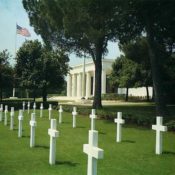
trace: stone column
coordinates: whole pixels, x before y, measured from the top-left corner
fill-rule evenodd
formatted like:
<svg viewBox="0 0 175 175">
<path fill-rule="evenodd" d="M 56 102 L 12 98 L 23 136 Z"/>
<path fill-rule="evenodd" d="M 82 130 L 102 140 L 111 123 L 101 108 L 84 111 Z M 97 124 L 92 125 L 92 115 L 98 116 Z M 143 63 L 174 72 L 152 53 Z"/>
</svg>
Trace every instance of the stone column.
<svg viewBox="0 0 175 175">
<path fill-rule="evenodd" d="M 86 77 L 86 98 L 90 97 L 91 87 L 91 79 L 90 72 L 87 72 Z"/>
<path fill-rule="evenodd" d="M 94 69 L 93 76 L 93 97 L 95 94 L 95 71 Z"/>
<path fill-rule="evenodd" d="M 77 97 L 81 97 L 82 95 L 82 82 L 81 73 L 77 75 Z"/>
<path fill-rule="evenodd" d="M 102 86 L 101 84 L 102 89 L 102 91 L 101 89 L 102 94 L 106 94 L 106 73 L 103 69 L 102 71 Z"/>
<path fill-rule="evenodd" d="M 76 92 L 77 84 L 77 78 L 76 74 L 73 74 L 72 77 L 72 96 L 75 97 L 76 97 L 77 93 L 76 95 L 77 90 Z"/>
<path fill-rule="evenodd" d="M 72 90 L 71 92 L 72 84 L 72 78 L 70 74 L 68 74 L 67 77 L 67 95 L 68 97 L 72 96 Z"/>
</svg>

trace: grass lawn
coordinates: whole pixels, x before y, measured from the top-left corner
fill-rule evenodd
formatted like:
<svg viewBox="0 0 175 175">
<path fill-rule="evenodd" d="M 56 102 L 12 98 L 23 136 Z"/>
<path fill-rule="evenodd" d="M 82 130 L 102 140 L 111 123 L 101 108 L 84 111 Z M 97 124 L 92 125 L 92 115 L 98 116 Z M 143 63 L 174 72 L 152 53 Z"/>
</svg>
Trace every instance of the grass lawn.
<svg viewBox="0 0 175 175">
<path fill-rule="evenodd" d="M 44 111 L 44 117 L 39 119 L 39 111 L 37 111 L 36 145 L 36 148 L 29 148 L 29 141 L 30 128 L 29 123 L 30 117 L 26 112 L 24 113 L 23 128 L 23 138 L 17 138 L 18 129 L 17 131 L 18 126 L 17 113 L 15 113 L 15 130 L 11 131 L 9 129 L 9 125 L 4 127 L 3 121 L 0 125 L 0 175 L 86 175 L 87 163 L 87 155 L 83 153 L 83 144 L 88 143 L 88 131 L 90 127 L 90 120 L 88 116 L 77 116 L 77 128 L 72 129 L 72 117 L 70 113 L 63 113 L 63 123 L 57 127 L 60 132 L 60 136 L 57 139 L 56 165 L 52 166 L 48 165 L 49 151 L 49 143 L 48 128 L 50 128 L 50 123 L 48 119 L 48 111 Z M 99 132 L 99 147 L 104 149 L 104 159 L 98 161 L 98 174 L 103 175 L 174 175 L 175 171 L 175 134 L 171 132 L 168 132 L 163 135 L 163 153 L 160 157 L 154 154 L 155 140 L 155 132 L 150 129 L 141 128 L 137 128 L 127 125 L 124 126 L 123 131 L 123 139 L 122 143 L 116 144 L 115 139 L 116 125 L 110 121 L 102 120 L 96 120 L 96 128 Z M 58 118 L 58 112 L 53 111 L 54 118 Z"/>
</svg>

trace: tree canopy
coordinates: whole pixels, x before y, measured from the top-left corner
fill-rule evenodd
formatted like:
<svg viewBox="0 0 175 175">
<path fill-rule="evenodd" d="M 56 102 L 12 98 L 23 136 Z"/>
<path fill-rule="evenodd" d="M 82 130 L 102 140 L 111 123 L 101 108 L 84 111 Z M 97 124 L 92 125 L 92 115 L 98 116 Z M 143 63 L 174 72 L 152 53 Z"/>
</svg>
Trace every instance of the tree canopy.
<svg viewBox="0 0 175 175">
<path fill-rule="evenodd" d="M 94 62 L 95 66 L 95 92 L 93 106 L 94 108 L 98 108 L 102 107 L 101 100 L 101 86 L 102 56 L 107 53 L 107 47 L 108 41 L 115 41 L 119 36 L 121 24 L 122 23 L 121 16 L 122 11 L 118 4 L 119 4 L 119 0 L 114 1 L 114 0 L 73 0 L 47 0 L 39 1 L 35 0 L 31 1 L 27 0 L 23 0 L 23 4 L 29 16 L 30 20 L 32 26 L 34 26 L 36 32 L 41 35 L 45 43 L 52 47 L 56 47 L 63 48 L 70 52 L 74 52 L 80 56 L 83 54 L 92 58 Z"/>
<path fill-rule="evenodd" d="M 0 98 L 2 101 L 2 93 L 4 88 L 9 88 L 13 87 L 13 81 L 14 75 L 14 71 L 9 62 L 9 60 L 11 57 L 10 53 L 6 50 L 2 50 L 4 51 L 0 52 Z"/>
<path fill-rule="evenodd" d="M 46 101 L 47 93 L 48 88 L 52 87 L 53 88 L 59 89 L 63 87 L 64 81 L 64 77 L 67 73 L 68 69 L 68 67 L 67 63 L 69 60 L 68 56 L 61 52 L 50 50 L 43 46 L 41 44 L 39 41 L 35 40 L 36 41 L 26 41 L 22 46 L 17 53 L 16 62 L 17 60 L 16 69 L 17 76 L 20 80 L 20 86 L 23 87 L 27 89 L 32 89 L 34 93 L 34 98 L 35 96 L 35 90 L 37 89 L 41 89 L 42 91 L 43 101 Z"/>
</svg>

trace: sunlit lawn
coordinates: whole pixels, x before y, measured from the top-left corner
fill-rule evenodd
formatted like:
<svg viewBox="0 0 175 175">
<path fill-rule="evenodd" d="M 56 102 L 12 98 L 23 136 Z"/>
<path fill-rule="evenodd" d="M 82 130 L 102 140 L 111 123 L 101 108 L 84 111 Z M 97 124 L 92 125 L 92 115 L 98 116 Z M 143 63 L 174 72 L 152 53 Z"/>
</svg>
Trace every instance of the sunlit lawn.
<svg viewBox="0 0 175 175">
<path fill-rule="evenodd" d="M 36 148 L 29 148 L 29 141 L 30 128 L 29 123 L 30 117 L 26 112 L 24 113 L 23 128 L 23 138 L 17 138 L 18 126 L 17 113 L 15 113 L 15 130 L 11 131 L 9 129 L 9 125 L 4 127 L 4 122 L 0 123 L 0 175 L 86 175 L 87 163 L 87 155 L 83 153 L 83 144 L 88 142 L 88 131 L 90 127 L 90 120 L 88 116 L 77 116 L 77 128 L 72 129 L 72 117 L 70 113 L 63 113 L 63 123 L 57 127 L 60 132 L 60 136 L 57 139 L 56 165 L 52 166 L 48 165 L 49 151 L 49 143 L 48 128 L 50 127 L 50 123 L 48 119 L 48 111 L 44 111 L 44 118 L 39 118 L 39 111 L 37 111 L 36 145 Z M 170 132 L 163 134 L 163 155 L 159 156 L 154 154 L 155 140 L 155 132 L 150 129 L 138 128 L 131 127 L 127 124 L 123 129 L 123 142 L 118 144 L 115 141 L 116 125 L 110 121 L 100 120 L 96 120 L 96 128 L 99 132 L 99 147 L 104 149 L 104 159 L 98 161 L 98 174 L 101 175 L 173 175 L 175 172 L 175 134 Z M 58 115 L 57 111 L 53 111 L 53 117 L 58 119 Z"/>
</svg>

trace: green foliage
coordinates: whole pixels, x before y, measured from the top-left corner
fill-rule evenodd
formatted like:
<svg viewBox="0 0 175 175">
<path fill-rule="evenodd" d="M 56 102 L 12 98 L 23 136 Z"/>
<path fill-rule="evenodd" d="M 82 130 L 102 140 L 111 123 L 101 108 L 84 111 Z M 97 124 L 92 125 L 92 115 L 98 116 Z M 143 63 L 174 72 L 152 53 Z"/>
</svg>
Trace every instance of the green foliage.
<svg viewBox="0 0 175 175">
<path fill-rule="evenodd" d="M 45 47 L 41 45 L 40 41 L 34 40 L 36 41 L 26 41 L 23 45 L 19 50 L 17 54 L 17 60 L 16 69 L 17 75 L 20 80 L 20 86 L 24 88 L 31 89 L 36 93 L 36 89 L 41 89 L 44 102 L 47 98 L 48 89 L 51 88 L 59 90 L 62 89 L 65 82 L 64 77 L 67 73 L 68 69 L 68 65 L 67 63 L 69 60 L 68 56 L 66 55 L 61 51 L 53 50 L 49 50 Z M 36 96 L 35 93 L 34 96 Z"/>
<path fill-rule="evenodd" d="M 2 101 L 2 99 L 3 89 L 7 88 L 11 88 L 13 87 L 14 79 L 14 70 L 10 65 L 9 60 L 11 57 L 10 53 L 6 50 L 2 50 L 4 51 L 0 52 L 0 97 Z"/>
<path fill-rule="evenodd" d="M 133 124 L 138 126 L 151 127 L 152 124 L 156 122 L 155 120 L 156 116 L 155 110 L 155 106 L 148 103 L 149 104 L 137 103 L 129 103 L 127 104 L 123 103 L 123 104 L 115 106 L 106 106 L 102 109 L 97 110 L 97 116 L 101 119 L 109 120 L 113 121 L 117 114 L 117 112 L 121 112 L 123 113 L 123 117 L 126 121 L 127 124 Z M 174 120 L 175 116 L 174 115 L 175 110 L 174 106 L 168 108 L 171 112 L 171 116 L 170 117 L 165 119 L 164 123 L 168 123 L 170 122 L 169 126 L 168 124 L 170 130 L 173 130 L 174 128 L 171 123 L 171 122 L 169 121 Z M 82 115 L 88 115 L 91 113 L 91 109 L 89 106 L 83 107 L 85 106 L 78 106 L 77 109 L 78 113 Z M 73 106 L 74 105 L 63 105 L 64 111 L 68 112 L 72 112 Z"/>
<path fill-rule="evenodd" d="M 130 59 L 138 64 L 140 75 L 140 80 L 138 80 L 137 84 L 139 85 L 137 86 L 144 87 L 142 86 L 146 87 L 153 86 L 152 81 L 151 67 L 150 60 L 148 44 L 146 37 L 140 37 L 142 38 L 137 38 L 134 40 L 129 41 L 129 42 L 122 45 L 120 45 L 121 50 L 122 50 L 127 58 Z"/>
<path fill-rule="evenodd" d="M 137 87 L 137 83 L 140 75 L 139 72 L 139 68 L 138 64 L 132 61 L 121 55 L 121 56 L 116 59 L 112 66 L 112 72 L 110 76 L 111 84 L 113 84 L 115 86 L 122 87 L 126 87 L 128 88 L 133 87 Z M 114 79 L 114 83 L 113 81 Z"/>
</svg>

